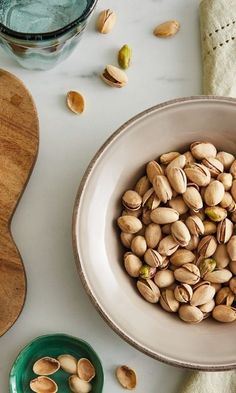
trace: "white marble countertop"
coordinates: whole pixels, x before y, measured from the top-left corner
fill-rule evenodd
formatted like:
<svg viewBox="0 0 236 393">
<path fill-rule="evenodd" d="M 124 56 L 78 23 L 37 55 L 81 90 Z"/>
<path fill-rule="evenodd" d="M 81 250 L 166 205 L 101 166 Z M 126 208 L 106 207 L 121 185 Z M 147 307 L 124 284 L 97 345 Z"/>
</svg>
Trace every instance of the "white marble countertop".
<svg viewBox="0 0 236 393">
<path fill-rule="evenodd" d="M 28 290 L 26 303 L 20 318 L 11 330 L 0 339 L 0 393 L 8 393 L 8 376 L 11 365 L 19 351 L 25 344 L 35 337 L 47 333 L 62 332 L 78 336 L 90 342 L 103 361 L 105 376 L 104 393 L 117 393 L 123 391 L 114 378 L 114 368 L 120 364 L 128 364 L 136 369 L 138 376 L 137 393 L 178 393 L 178 386 L 184 376 L 184 371 L 158 362 L 137 351 L 119 338 L 105 323 L 91 304 L 82 286 L 76 271 L 71 244 L 71 218 L 76 192 L 83 173 L 95 152 L 111 133 L 132 116 L 149 107 L 166 100 L 181 96 L 197 95 L 201 93 L 201 71 L 198 14 L 198 0 L 119 0 L 101 0 L 86 32 L 81 42 L 69 59 L 49 72 L 30 71 L 22 69 L 1 50 L 0 57 L 0 67 L 13 73 L 23 80 L 34 96 L 40 119 L 40 147 L 38 159 L 33 174 L 13 220 L 13 233 L 25 263 L 28 281 Z M 133 63 L 128 71 L 129 85 L 123 89 L 113 89 L 105 85 L 98 76 L 105 64 L 116 64 L 116 52 L 125 42 L 133 48 Z M 114 31 L 107 36 L 96 33 L 94 26 L 96 14 L 103 8 L 112 8 L 117 12 L 118 20 Z M 87 111 L 81 116 L 76 116 L 69 112 L 65 105 L 65 95 L 69 89 L 77 89 L 85 95 L 87 102 Z M 158 39 L 151 34 L 154 26 L 168 19 L 178 19 L 181 23 L 181 30 L 174 38 L 166 40 Z"/>
</svg>

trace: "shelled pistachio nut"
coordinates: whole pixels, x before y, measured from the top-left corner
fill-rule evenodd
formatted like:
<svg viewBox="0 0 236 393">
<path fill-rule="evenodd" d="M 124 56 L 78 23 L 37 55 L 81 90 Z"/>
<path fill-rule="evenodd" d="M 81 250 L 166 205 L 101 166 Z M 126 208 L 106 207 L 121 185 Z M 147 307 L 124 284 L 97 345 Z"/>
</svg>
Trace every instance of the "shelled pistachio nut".
<svg viewBox="0 0 236 393">
<path fill-rule="evenodd" d="M 208 157 L 204 159 L 203 158 L 202 164 L 209 169 L 210 173 L 212 177 L 216 177 L 221 173 L 223 172 L 224 168 L 223 164 L 216 158 L 214 157 Z"/>
<path fill-rule="evenodd" d="M 107 65 L 101 75 L 102 80 L 107 84 L 112 87 L 121 88 L 127 85 L 128 83 L 128 78 L 124 71 L 123 71 L 116 67 L 112 65 Z"/>
<path fill-rule="evenodd" d="M 196 141 L 198 142 L 193 142 L 190 146 L 190 150 L 195 159 L 202 160 L 208 157 L 216 157 L 217 152 L 215 146 L 212 144 L 208 142 L 200 142 Z"/>
<path fill-rule="evenodd" d="M 105 34 L 109 33 L 113 28 L 115 24 L 116 20 L 116 16 L 115 12 L 110 9 L 106 9 L 106 10 L 101 11 L 98 17 L 97 22 L 97 29 L 100 33 Z"/>
<path fill-rule="evenodd" d="M 212 314 L 213 318 L 220 322 L 230 323 L 236 320 L 236 309 L 230 306 L 224 305 L 217 305 L 213 310 Z"/>
<path fill-rule="evenodd" d="M 229 173 L 221 173 L 217 176 L 217 180 L 219 180 L 224 185 L 225 191 L 229 191 L 232 185 L 233 178 L 231 174 Z"/>
<path fill-rule="evenodd" d="M 204 279 L 211 282 L 212 283 L 220 283 L 220 284 L 228 282 L 231 278 L 232 277 L 232 273 L 227 269 L 223 269 L 217 270 L 217 269 L 204 275 Z"/>
<path fill-rule="evenodd" d="M 164 288 L 168 287 L 174 283 L 175 281 L 174 275 L 173 271 L 167 269 L 165 270 L 161 270 L 156 272 L 154 279 L 154 281 L 159 288 Z"/>
<path fill-rule="evenodd" d="M 191 286 L 187 284 L 182 283 L 177 285 L 174 290 L 174 294 L 176 299 L 177 300 L 182 303 L 186 303 L 190 302 L 191 299 L 193 294 L 193 291 Z"/>
<path fill-rule="evenodd" d="M 30 381 L 30 388 L 33 392 L 38 393 L 54 393 L 58 392 L 58 387 L 55 381 L 54 382 L 51 378 L 44 376 L 40 376 Z"/>
<path fill-rule="evenodd" d="M 160 156 L 160 162 L 165 165 L 167 165 L 176 158 L 180 156 L 180 153 L 178 152 L 167 152 L 169 153 L 165 153 Z"/>
<path fill-rule="evenodd" d="M 215 253 L 217 246 L 217 242 L 214 236 L 210 235 L 202 237 L 198 245 L 198 251 L 199 255 L 204 257 L 207 258 L 211 256 Z"/>
<path fill-rule="evenodd" d="M 163 259 L 163 257 L 159 252 L 153 249 L 149 248 L 145 253 L 144 255 L 144 259 L 147 264 L 152 267 L 159 267 L 162 265 L 164 257 Z"/>
<path fill-rule="evenodd" d="M 149 162 L 148 163 L 146 166 L 146 170 L 147 176 L 150 182 L 153 183 L 153 179 L 157 176 L 159 175 L 163 175 L 163 171 L 161 166 L 155 161 L 153 160 Z"/>
<path fill-rule="evenodd" d="M 217 292 L 215 300 L 216 301 L 216 305 L 224 304 L 228 306 L 231 306 L 234 301 L 234 294 L 229 287 L 223 287 Z"/>
<path fill-rule="evenodd" d="M 204 233 L 204 226 L 202 220 L 196 215 L 192 215 L 194 216 L 190 216 L 186 219 L 185 223 L 189 230 L 191 234 L 196 236 L 203 235 Z"/>
<path fill-rule="evenodd" d="M 170 234 L 161 240 L 158 246 L 158 251 L 161 255 L 165 256 L 169 256 L 171 255 L 178 249 L 179 245 Z"/>
<path fill-rule="evenodd" d="M 180 306 L 179 311 L 179 317 L 184 321 L 188 323 L 197 323 L 201 322 L 203 318 L 203 314 L 201 310 L 195 306 L 184 304 Z"/>
<path fill-rule="evenodd" d="M 169 289 L 164 289 L 161 293 L 160 299 L 160 303 L 163 309 L 167 311 L 168 312 L 177 312 L 179 307 L 179 303 L 177 299 L 175 298 L 173 290 Z"/>
<path fill-rule="evenodd" d="M 187 284 L 192 285 L 196 284 L 200 279 L 200 272 L 197 266 L 192 263 L 188 263 L 178 268 L 174 271 L 174 273 L 175 279 L 180 282 L 183 283 Z"/>
<path fill-rule="evenodd" d="M 222 244 L 223 243 L 227 243 L 231 237 L 233 233 L 233 223 L 227 218 L 226 218 L 220 222 L 217 227 L 217 239 L 218 243 Z"/>
<path fill-rule="evenodd" d="M 195 187 L 191 186 L 189 187 L 187 187 L 186 191 L 183 193 L 183 197 L 184 201 L 188 207 L 196 211 L 200 210 L 203 206 L 203 203 L 202 198 L 199 192 Z"/>
<path fill-rule="evenodd" d="M 143 196 L 142 201 L 142 205 L 143 207 L 147 207 L 148 209 L 153 210 L 159 206 L 161 202 L 157 197 L 157 196 L 152 186 L 150 189 L 146 191 L 146 192 Z"/>
<path fill-rule="evenodd" d="M 161 202 L 165 203 L 172 198 L 172 190 L 168 180 L 166 176 L 162 175 L 158 175 L 154 177 L 153 182 L 153 187 L 158 198 Z"/>
<path fill-rule="evenodd" d="M 191 263 L 194 262 L 195 258 L 195 257 L 194 253 L 188 250 L 184 249 L 178 249 L 170 258 L 170 260 L 173 265 L 178 267 L 183 265 L 187 263 Z"/>
<path fill-rule="evenodd" d="M 177 193 L 182 194 L 186 191 L 187 184 L 187 180 L 186 175 L 183 169 L 178 167 L 173 167 L 173 166 L 168 170 L 167 175 L 168 179 L 171 186 Z"/>
<path fill-rule="evenodd" d="M 146 280 L 141 279 L 137 281 L 137 288 L 138 290 L 145 300 L 151 303 L 156 303 L 159 301 L 160 295 L 160 291 L 156 284 L 151 280 L 148 279 Z"/>
<path fill-rule="evenodd" d="M 130 252 L 124 254 L 124 266 L 127 272 L 130 276 L 135 278 L 138 277 L 139 277 L 141 266 L 142 268 L 142 262 L 139 257 Z"/>
<path fill-rule="evenodd" d="M 156 273 L 156 268 L 154 267 L 150 267 L 149 265 L 145 264 L 143 265 L 142 265 L 139 271 L 139 277 L 143 279 L 150 279 L 154 277 Z"/>
<path fill-rule="evenodd" d="M 190 304 L 194 306 L 199 306 L 205 304 L 209 302 L 213 299 L 215 294 L 215 290 L 214 287 L 211 286 L 209 282 L 205 281 L 201 282 L 202 283 L 197 284 L 193 291 L 193 295 L 190 301 Z"/>
<path fill-rule="evenodd" d="M 139 210 L 142 204 L 142 199 L 140 195 L 135 191 L 131 190 L 127 190 L 122 197 L 122 202 L 124 207 L 129 210 Z"/>
<path fill-rule="evenodd" d="M 190 233 L 187 226 L 181 221 L 175 221 L 171 226 L 171 233 L 174 239 L 179 245 L 183 247 L 187 245 L 189 242 L 191 238 Z"/>
<path fill-rule="evenodd" d="M 135 192 L 136 191 L 142 198 L 147 191 L 148 191 L 151 186 L 150 182 L 147 176 L 145 175 L 138 180 L 134 188 Z"/>
<path fill-rule="evenodd" d="M 180 27 L 180 23 L 176 20 L 170 20 L 156 26 L 153 32 L 155 36 L 162 38 L 165 38 L 173 36 L 179 31 Z"/>
<path fill-rule="evenodd" d="M 236 261 L 236 235 L 234 235 L 234 237 L 233 235 L 227 244 L 227 251 L 231 260 L 234 261 Z"/>
<path fill-rule="evenodd" d="M 162 232 L 161 228 L 159 224 L 151 223 L 146 227 L 145 232 L 145 236 L 146 242 L 148 247 L 152 249 L 156 247 L 159 243 L 162 237 Z"/>
<path fill-rule="evenodd" d="M 226 218 L 227 216 L 227 211 L 224 209 L 218 206 L 212 206 L 214 207 L 209 207 L 205 208 L 205 212 L 208 217 L 213 221 L 215 222 L 219 222 Z"/>
<path fill-rule="evenodd" d="M 118 53 L 118 62 L 121 68 L 123 69 L 127 69 L 130 65 L 131 60 L 132 56 L 132 49 L 126 44 L 122 46 Z"/>
<path fill-rule="evenodd" d="M 179 219 L 179 213 L 175 210 L 171 208 L 163 207 L 158 207 L 152 211 L 150 216 L 152 221 L 157 224 L 161 224 L 161 225 L 173 223 Z"/>
<path fill-rule="evenodd" d="M 233 155 L 227 152 L 221 151 L 219 152 L 218 152 L 216 157 L 223 165 L 225 170 L 229 170 L 231 166 L 235 159 Z"/>
<path fill-rule="evenodd" d="M 187 177 L 191 182 L 196 184 L 199 186 L 203 186 L 203 187 L 207 186 L 210 182 L 211 178 L 210 171 L 204 165 L 197 163 L 193 163 L 192 165 L 186 166 L 184 170 Z"/>
</svg>

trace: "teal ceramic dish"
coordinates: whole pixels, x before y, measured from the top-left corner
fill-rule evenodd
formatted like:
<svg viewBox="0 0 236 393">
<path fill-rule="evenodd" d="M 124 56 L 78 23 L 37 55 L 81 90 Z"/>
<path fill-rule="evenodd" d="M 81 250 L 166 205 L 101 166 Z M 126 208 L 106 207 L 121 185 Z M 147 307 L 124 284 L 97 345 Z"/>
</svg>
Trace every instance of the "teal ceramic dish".
<svg viewBox="0 0 236 393">
<path fill-rule="evenodd" d="M 32 370 L 34 362 L 43 357 L 48 356 L 56 358 L 62 354 L 70 354 L 77 358 L 88 358 L 94 366 L 96 370 L 96 375 L 92 382 L 92 393 L 101 393 L 103 389 L 104 379 L 104 375 L 101 362 L 98 356 L 91 346 L 86 341 L 64 334 L 55 334 L 42 336 L 35 339 L 22 350 L 15 361 L 10 373 L 10 379 L 9 384 L 10 393 L 33 393 L 29 386 L 31 380 L 37 377 Z M 60 369 L 59 371 L 49 377 L 57 383 L 58 387 L 58 393 L 71 393 L 68 384 L 68 380 L 69 374 Z"/>
</svg>

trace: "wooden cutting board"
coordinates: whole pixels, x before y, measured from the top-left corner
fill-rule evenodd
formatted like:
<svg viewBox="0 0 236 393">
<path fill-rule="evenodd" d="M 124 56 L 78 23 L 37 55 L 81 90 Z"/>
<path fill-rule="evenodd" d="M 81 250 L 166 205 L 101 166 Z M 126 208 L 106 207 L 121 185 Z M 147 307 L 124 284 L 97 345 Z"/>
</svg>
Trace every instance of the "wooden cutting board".
<svg viewBox="0 0 236 393">
<path fill-rule="evenodd" d="M 24 85 L 20 80 L 10 73 L 0 69 L 0 336 L 4 334 L 14 323 L 17 319 L 24 305 L 26 293 L 26 277 L 24 267 L 21 256 L 14 242 L 11 232 L 11 219 L 28 181 L 35 163 L 38 151 L 39 137 L 39 129 L 37 113 L 32 97 Z M 22 222 L 22 231 L 24 231 L 24 222 Z"/>
</svg>

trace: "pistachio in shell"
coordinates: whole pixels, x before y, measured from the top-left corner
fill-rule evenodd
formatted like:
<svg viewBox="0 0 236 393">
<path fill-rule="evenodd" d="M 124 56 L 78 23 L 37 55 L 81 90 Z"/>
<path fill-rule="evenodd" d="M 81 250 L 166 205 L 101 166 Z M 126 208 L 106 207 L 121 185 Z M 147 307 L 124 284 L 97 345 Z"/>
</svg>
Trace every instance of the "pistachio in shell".
<svg viewBox="0 0 236 393">
<path fill-rule="evenodd" d="M 88 393 L 92 390 L 92 386 L 90 382 L 85 381 L 81 379 L 76 375 L 71 375 L 69 378 L 69 386 L 72 392 L 75 393 Z"/>
<path fill-rule="evenodd" d="M 186 219 L 185 223 L 187 226 L 191 234 L 196 236 L 203 235 L 204 233 L 204 226 L 202 220 L 196 215 L 192 215 L 194 216 L 190 216 Z"/>
<path fill-rule="evenodd" d="M 203 159 L 202 164 L 203 162 L 204 166 L 208 168 L 212 177 L 217 177 L 219 174 L 223 172 L 224 168 L 223 164 L 216 158 L 214 157 L 206 157 L 208 158 Z"/>
<path fill-rule="evenodd" d="M 142 198 L 144 195 L 148 190 L 151 186 L 150 182 L 147 176 L 142 176 L 137 182 L 134 189 Z"/>
<path fill-rule="evenodd" d="M 174 152 L 171 152 L 165 153 L 160 156 L 160 162 L 165 165 L 167 165 L 176 158 L 180 156 L 180 153 L 178 152 L 172 151 Z"/>
<path fill-rule="evenodd" d="M 174 292 L 175 297 L 179 302 L 183 303 L 187 303 L 191 300 L 193 293 L 192 287 L 190 285 L 182 283 L 183 284 L 179 284 L 175 287 Z"/>
<path fill-rule="evenodd" d="M 34 363 L 33 368 L 33 372 L 38 375 L 45 375 L 43 376 L 51 375 L 58 371 L 60 367 L 60 364 L 58 360 L 54 358 L 50 357 L 42 357 L 44 358 L 39 359 Z"/>
<path fill-rule="evenodd" d="M 134 277 L 134 278 L 139 277 L 141 266 L 142 268 L 142 262 L 139 258 L 139 257 L 130 252 L 124 254 L 124 266 L 129 276 Z M 74 372 L 73 373 L 74 375 Z"/>
<path fill-rule="evenodd" d="M 223 184 L 219 181 L 218 180 L 214 180 L 207 186 L 204 195 L 204 199 L 207 205 L 210 206 L 215 206 L 219 204 L 222 200 L 225 192 Z"/>
<path fill-rule="evenodd" d="M 167 173 L 167 176 L 172 188 L 177 192 L 177 193 L 182 194 L 186 191 L 187 184 L 187 180 L 186 175 L 182 168 L 172 166 Z"/>
<path fill-rule="evenodd" d="M 219 222 L 226 218 L 227 216 L 227 211 L 221 207 L 217 206 L 211 206 L 213 207 L 209 207 L 205 208 L 205 212 L 208 217 L 213 221 L 215 222 Z"/>
<path fill-rule="evenodd" d="M 154 281 L 159 288 L 164 288 L 168 287 L 174 283 L 175 281 L 174 275 L 173 271 L 172 271 L 168 269 L 164 269 L 166 270 L 161 270 L 156 272 L 154 279 Z"/>
<path fill-rule="evenodd" d="M 188 186 L 186 190 L 183 194 L 183 197 L 184 201 L 189 208 L 195 211 L 196 211 L 200 210 L 203 206 L 203 203 L 202 198 L 199 192 L 196 188 L 192 186 Z"/>
<path fill-rule="evenodd" d="M 142 203 L 142 199 L 141 197 L 136 191 L 132 190 L 127 190 L 122 197 L 122 202 L 125 208 L 129 210 L 132 210 L 136 211 L 137 210 L 141 207 Z"/>
<path fill-rule="evenodd" d="M 217 283 L 222 284 L 227 282 L 231 279 L 232 275 L 232 273 L 227 269 L 217 269 L 204 275 L 204 279 L 212 283 Z"/>
<path fill-rule="evenodd" d="M 139 277 L 143 279 L 150 279 L 154 277 L 156 273 L 156 270 L 158 270 L 154 267 L 152 267 L 146 264 L 143 264 L 140 269 L 139 273 Z"/>
<path fill-rule="evenodd" d="M 180 282 L 183 283 L 187 284 L 192 285 L 196 284 L 200 279 L 200 272 L 197 266 L 192 263 L 188 263 L 176 269 L 174 272 L 175 279 Z"/>
<path fill-rule="evenodd" d="M 128 216 L 122 216 L 117 219 L 118 226 L 119 226 L 122 232 L 124 232 L 134 234 L 140 231 L 142 227 L 142 222 L 136 217 L 126 215 Z"/>
<path fill-rule="evenodd" d="M 191 238 L 189 230 L 185 223 L 179 220 L 178 220 L 171 225 L 171 233 L 175 241 L 182 247 L 186 246 L 189 242 Z"/>
<path fill-rule="evenodd" d="M 112 65 L 107 65 L 101 75 L 102 80 L 107 84 L 112 87 L 121 88 L 127 85 L 128 83 L 128 78 L 124 71 Z"/>
<path fill-rule="evenodd" d="M 147 249 L 147 246 L 146 241 L 144 236 L 142 236 L 138 235 L 134 237 L 131 243 L 131 249 L 133 253 L 139 257 L 142 257 L 145 253 Z"/>
<path fill-rule="evenodd" d="M 216 305 L 224 304 L 228 306 L 231 306 L 234 301 L 234 294 L 229 287 L 223 287 L 217 292 L 215 300 L 216 301 Z"/>
<path fill-rule="evenodd" d="M 194 158 L 195 158 L 198 160 L 203 160 L 204 158 L 211 157 L 216 157 L 217 151 L 215 147 L 212 143 L 207 142 L 203 142 L 195 141 L 197 142 L 193 142 L 190 146 L 190 150 Z"/>
<path fill-rule="evenodd" d="M 227 218 L 226 218 L 220 222 L 217 227 L 217 240 L 219 244 L 226 243 L 228 242 L 231 237 L 233 233 L 233 223 Z"/>
<path fill-rule="evenodd" d="M 164 203 L 166 203 L 171 199 L 173 194 L 172 191 L 170 184 L 166 176 L 162 175 L 158 175 L 154 177 L 153 182 L 153 187 L 158 198 L 158 199 Z"/>
<path fill-rule="evenodd" d="M 125 365 L 123 365 L 116 368 L 116 376 L 118 381 L 121 385 L 123 387 L 128 390 L 130 390 L 135 389 L 135 388 L 137 384 L 137 377 L 135 371 L 129 367 Z"/>
<path fill-rule="evenodd" d="M 95 368 L 91 362 L 86 358 L 80 358 L 77 364 L 77 373 L 80 379 L 84 381 L 89 382 L 95 377 L 96 373 Z"/>
<path fill-rule="evenodd" d="M 144 255 L 144 259 L 147 264 L 151 267 L 159 267 L 162 265 L 164 257 L 163 259 L 163 257 L 159 252 L 151 248 L 148 248 Z"/>
<path fill-rule="evenodd" d="M 161 240 L 158 246 L 158 251 L 161 255 L 165 256 L 169 256 L 171 255 L 178 249 L 179 245 L 172 236 L 173 235 L 168 235 Z"/>
<path fill-rule="evenodd" d="M 124 232 L 121 232 L 120 237 L 121 241 L 123 245 L 123 246 L 129 249 L 131 247 L 131 243 L 135 235 L 133 234 L 128 233 Z"/>
<path fill-rule="evenodd" d="M 217 180 L 219 180 L 224 186 L 225 191 L 229 191 L 232 185 L 233 178 L 231 174 L 229 173 L 221 173 L 217 176 Z"/>
<path fill-rule="evenodd" d="M 236 309 L 230 306 L 224 305 L 217 305 L 213 310 L 212 315 L 214 319 L 220 322 L 227 323 L 234 322 L 236 319 Z"/>
<path fill-rule="evenodd" d="M 59 356 L 57 358 L 60 364 L 61 369 L 66 372 L 70 374 L 76 374 L 77 370 L 77 359 L 73 356 L 69 354 L 63 354 Z"/>
<path fill-rule="evenodd" d="M 155 161 L 153 160 L 149 162 L 148 163 L 146 166 L 146 170 L 147 176 L 150 182 L 153 183 L 153 179 L 157 176 L 159 175 L 163 175 L 163 171 L 161 166 Z"/>
<path fill-rule="evenodd" d="M 217 153 L 216 158 L 223 164 L 224 168 L 226 171 L 230 169 L 231 166 L 235 159 L 233 155 L 227 152 L 221 151 Z"/>
<path fill-rule="evenodd" d="M 170 260 L 173 265 L 179 267 L 187 263 L 191 263 L 194 262 L 195 258 L 195 257 L 194 253 L 189 250 L 183 249 L 179 249 L 172 254 L 174 255 L 171 255 Z"/>
<path fill-rule="evenodd" d="M 171 208 L 165 207 L 158 207 L 152 211 L 150 216 L 152 221 L 157 224 L 162 225 L 173 223 L 179 219 L 179 213 L 175 210 Z"/>
<path fill-rule="evenodd" d="M 215 253 L 217 246 L 217 242 L 214 236 L 210 235 L 206 236 L 203 236 L 198 245 L 198 252 L 200 255 L 201 256 L 207 258 L 211 256 Z"/>
<path fill-rule="evenodd" d="M 46 376 L 40 376 L 30 381 L 30 388 L 33 392 L 38 393 L 54 393 L 58 392 L 58 387 L 56 383 L 50 378 Z"/>
<path fill-rule="evenodd" d="M 198 186 L 205 187 L 210 183 L 211 178 L 210 171 L 203 165 L 197 163 L 193 163 L 195 164 L 188 165 L 184 170 L 187 177 L 191 182 L 197 184 Z"/>
<path fill-rule="evenodd" d="M 229 256 L 232 261 L 236 261 L 236 235 L 234 235 L 234 237 L 233 235 L 227 244 L 227 251 Z"/>
<path fill-rule="evenodd" d="M 160 295 L 160 291 L 156 284 L 151 280 L 150 279 L 146 279 L 146 280 L 141 279 L 137 281 L 137 288 L 138 290 L 145 300 L 151 303 L 156 303 L 159 301 Z"/>
<path fill-rule="evenodd" d="M 214 298 L 215 292 L 215 288 L 212 286 L 211 286 L 209 282 L 202 282 L 199 284 L 197 284 L 194 290 L 193 295 L 191 299 L 190 304 L 194 306 L 199 306 L 205 304 L 209 302 Z"/>
<path fill-rule="evenodd" d="M 198 307 L 190 305 L 184 304 L 180 306 L 179 311 L 179 317 L 184 321 L 188 323 L 198 323 L 202 321 L 203 319 L 203 314 L 201 310 Z"/>
<path fill-rule="evenodd" d="M 176 299 L 174 295 L 174 291 L 172 289 L 166 288 L 168 289 L 164 289 L 161 293 L 160 300 L 161 307 L 168 312 L 177 312 L 179 307 L 179 303 L 177 299 Z"/>
<path fill-rule="evenodd" d="M 236 277 L 234 277 L 232 278 L 231 279 L 229 283 L 229 286 L 233 294 L 236 295 Z"/>
<path fill-rule="evenodd" d="M 169 207 L 170 207 L 176 210 L 179 214 L 179 215 L 183 215 L 183 214 L 187 213 L 188 209 L 188 207 L 185 203 L 181 195 L 171 199 L 168 203 Z"/>
<path fill-rule="evenodd" d="M 157 247 L 157 246 L 160 241 L 162 237 L 162 233 L 160 225 L 153 223 L 152 223 L 148 225 L 145 230 L 145 237 L 147 245 L 149 248 L 153 248 Z"/>
</svg>

